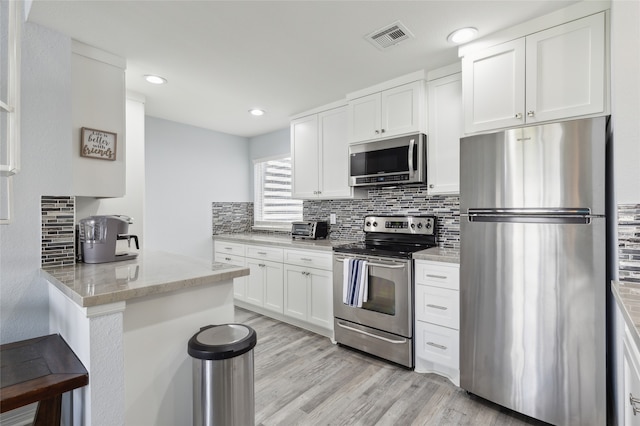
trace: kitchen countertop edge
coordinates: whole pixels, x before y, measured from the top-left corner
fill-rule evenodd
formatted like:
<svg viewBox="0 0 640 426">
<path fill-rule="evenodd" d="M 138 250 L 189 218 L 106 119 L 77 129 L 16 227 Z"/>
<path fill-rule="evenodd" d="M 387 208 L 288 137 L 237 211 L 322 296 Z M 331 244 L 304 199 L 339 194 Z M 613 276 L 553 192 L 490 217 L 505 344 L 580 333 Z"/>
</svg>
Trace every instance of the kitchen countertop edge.
<svg viewBox="0 0 640 426">
<path fill-rule="evenodd" d="M 640 326 L 640 283 L 636 283 L 620 281 L 611 281 L 611 290 L 623 316 L 624 321 L 631 331 L 632 336 L 636 345 L 640 348 L 640 334 L 639 330 Z"/>
<path fill-rule="evenodd" d="M 218 262 L 209 262 L 199 259 L 159 252 L 149 252 L 135 259 L 125 261 L 95 264 L 85 264 L 81 263 L 55 268 L 40 268 L 40 276 L 58 289 L 81 308 L 86 308 L 120 302 L 152 295 L 157 295 L 219 282 L 231 280 L 235 278 L 249 275 L 249 269 Z M 182 276 L 175 275 L 165 280 L 153 276 L 145 282 L 145 278 L 135 287 L 112 290 L 106 290 L 100 294 L 84 295 L 74 289 L 82 278 L 75 278 L 84 271 L 95 271 L 100 268 L 99 276 L 110 273 L 115 277 L 115 271 L 117 267 L 128 266 L 142 266 L 147 256 L 161 257 L 153 261 L 162 261 L 165 267 L 170 267 L 173 258 L 176 267 L 174 271 L 186 265 L 193 267 Z M 205 268 L 206 264 L 210 265 L 210 269 Z"/>
<path fill-rule="evenodd" d="M 422 260 L 433 261 L 456 264 L 460 264 L 460 259 L 459 250 L 454 249 L 435 247 L 427 249 L 413 253 L 413 260 Z"/>
<path fill-rule="evenodd" d="M 281 235 L 241 233 L 235 234 L 223 234 L 213 235 L 213 240 L 250 244 L 267 244 L 280 247 L 307 250 L 326 251 L 331 252 L 334 246 L 350 243 L 351 241 L 323 239 L 311 240 L 313 239 L 294 239 L 289 235 Z"/>
</svg>

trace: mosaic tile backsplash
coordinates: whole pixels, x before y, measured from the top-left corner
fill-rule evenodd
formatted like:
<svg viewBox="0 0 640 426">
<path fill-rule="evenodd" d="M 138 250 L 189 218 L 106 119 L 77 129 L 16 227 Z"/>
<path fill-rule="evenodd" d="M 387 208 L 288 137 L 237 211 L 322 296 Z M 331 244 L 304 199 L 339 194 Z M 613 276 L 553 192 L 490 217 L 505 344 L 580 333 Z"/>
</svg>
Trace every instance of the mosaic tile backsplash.
<svg viewBox="0 0 640 426">
<path fill-rule="evenodd" d="M 53 196 L 41 196 L 41 224 L 42 228 L 41 232 L 42 236 L 41 247 L 41 266 L 45 268 L 71 265 L 75 264 L 75 197 Z"/>
<path fill-rule="evenodd" d="M 618 251 L 619 281 L 640 282 L 640 203 L 633 205 L 618 205 Z"/>
<path fill-rule="evenodd" d="M 460 238 L 459 233 L 459 196 L 427 196 L 427 187 L 422 185 L 390 188 L 372 188 L 368 190 L 368 199 L 338 200 L 305 200 L 303 204 L 303 216 L 305 220 L 324 220 L 328 221 L 331 213 L 336 213 L 336 225 L 329 225 L 329 238 L 336 240 L 364 240 L 364 234 L 362 230 L 364 217 L 370 214 L 387 215 L 436 215 L 438 219 L 438 243 L 439 247 L 459 249 Z M 253 203 L 230 202 L 212 204 L 213 212 L 213 234 L 244 232 L 251 232 L 251 225 L 253 221 Z"/>
</svg>

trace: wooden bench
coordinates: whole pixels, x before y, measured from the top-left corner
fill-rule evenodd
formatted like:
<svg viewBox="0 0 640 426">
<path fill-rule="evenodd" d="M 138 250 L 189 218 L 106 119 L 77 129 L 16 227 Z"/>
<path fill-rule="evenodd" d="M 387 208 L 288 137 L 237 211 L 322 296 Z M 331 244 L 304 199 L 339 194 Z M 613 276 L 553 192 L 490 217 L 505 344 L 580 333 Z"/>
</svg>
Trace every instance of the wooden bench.
<svg viewBox="0 0 640 426">
<path fill-rule="evenodd" d="M 73 351 L 69 347 L 60 335 L 56 334 L 0 345 L 0 363 L 1 367 L 0 378 L 0 412 L 3 413 L 38 401 L 37 413 L 33 425 L 60 425 L 62 393 L 87 385 L 89 381 L 88 373 Z"/>
</svg>

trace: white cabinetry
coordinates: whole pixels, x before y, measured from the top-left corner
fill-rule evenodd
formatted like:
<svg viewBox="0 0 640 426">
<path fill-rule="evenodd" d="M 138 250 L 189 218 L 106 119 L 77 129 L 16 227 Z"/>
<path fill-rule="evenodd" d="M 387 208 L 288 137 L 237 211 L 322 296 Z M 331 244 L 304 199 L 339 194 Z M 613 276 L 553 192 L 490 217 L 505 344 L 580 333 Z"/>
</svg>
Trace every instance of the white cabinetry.
<svg viewBox="0 0 640 426">
<path fill-rule="evenodd" d="M 424 129 L 425 120 L 424 97 L 424 81 L 420 80 L 405 84 L 382 91 L 349 100 L 348 108 L 348 117 L 349 139 L 350 143 L 377 139 L 418 132 Z"/>
<path fill-rule="evenodd" d="M 462 89 L 461 74 L 459 71 L 454 74 L 432 80 L 427 82 L 429 112 L 428 127 L 428 153 L 427 157 L 428 163 L 427 171 L 428 175 L 428 191 L 430 195 L 455 193 L 459 193 L 459 140 L 463 133 Z"/>
<path fill-rule="evenodd" d="M 309 330 L 328 337 L 333 338 L 333 293 L 332 252 L 317 250 L 303 250 L 292 248 L 283 248 L 233 242 L 215 239 L 215 261 L 248 267 L 250 271 L 249 276 L 234 279 L 234 299 L 236 305 Z"/>
<path fill-rule="evenodd" d="M 342 106 L 299 118 L 291 121 L 291 143 L 293 183 L 292 197 L 299 199 L 324 199 L 347 198 L 353 197 L 353 189 L 348 184 L 348 155 L 346 106 Z"/>
<path fill-rule="evenodd" d="M 285 315 L 310 323 L 328 330 L 333 330 L 333 314 L 331 254 L 294 250 L 285 250 L 284 281 L 284 311 Z"/>
<path fill-rule="evenodd" d="M 455 385 L 459 386 L 459 266 L 454 264 L 428 261 L 415 260 L 415 291 L 416 297 L 415 304 L 415 371 L 421 373 L 437 373 L 450 379 Z"/>
<path fill-rule="evenodd" d="M 125 60 L 87 45 L 74 41 L 72 47 L 71 69 L 72 75 L 72 97 L 73 187 L 72 194 L 77 196 L 100 197 L 121 197 L 125 195 L 126 186 L 125 141 Z M 115 160 L 112 161 L 81 156 L 81 131 L 83 127 L 109 132 L 116 134 Z"/>
<path fill-rule="evenodd" d="M 605 12 L 597 14 L 573 21 L 498 45 L 466 54 L 462 60 L 465 132 L 470 133 L 582 116 L 606 114 L 606 85 Z"/>
<path fill-rule="evenodd" d="M 217 242 L 215 245 L 215 251 L 214 260 L 217 262 L 227 263 L 232 265 L 244 267 L 246 266 L 245 253 L 245 248 L 243 244 L 240 244 L 228 242 Z M 247 277 L 245 276 L 234 279 L 234 298 L 237 300 L 246 300 L 246 287 Z"/>
<path fill-rule="evenodd" d="M 614 296 L 617 300 L 615 309 L 614 334 L 615 341 L 614 345 L 615 381 L 616 385 L 615 393 L 617 425 L 636 426 L 640 425 L 640 352 L 635 337 L 637 331 L 632 329 L 634 320 L 631 314 L 637 306 L 632 292 L 629 293 L 627 302 L 630 306 L 624 306 L 624 302 L 620 300 L 621 289 L 618 289 L 618 297 L 614 289 Z M 612 286 L 617 285 L 612 282 Z"/>
<path fill-rule="evenodd" d="M 283 269 L 282 265 L 283 253 L 283 249 L 277 248 L 260 246 L 246 245 L 246 265 L 250 270 L 250 274 L 247 280 L 246 293 L 246 302 L 259 306 L 274 312 L 283 313 Z"/>
</svg>

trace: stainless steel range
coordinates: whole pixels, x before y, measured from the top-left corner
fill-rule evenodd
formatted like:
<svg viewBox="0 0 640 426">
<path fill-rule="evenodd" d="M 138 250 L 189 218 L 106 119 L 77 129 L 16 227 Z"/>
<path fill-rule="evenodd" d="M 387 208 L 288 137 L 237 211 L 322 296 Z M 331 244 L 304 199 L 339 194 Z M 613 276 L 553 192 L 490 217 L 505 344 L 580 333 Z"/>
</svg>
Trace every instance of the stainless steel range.
<svg viewBox="0 0 640 426">
<path fill-rule="evenodd" d="M 334 247 L 333 265 L 334 301 L 334 326 L 335 340 L 339 343 L 388 360 L 410 368 L 414 368 L 413 343 L 414 295 L 412 254 L 416 252 L 436 245 L 436 216 L 369 216 L 364 219 L 365 242 Z"/>
</svg>

